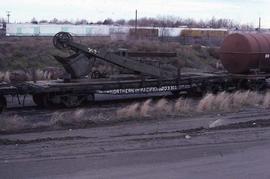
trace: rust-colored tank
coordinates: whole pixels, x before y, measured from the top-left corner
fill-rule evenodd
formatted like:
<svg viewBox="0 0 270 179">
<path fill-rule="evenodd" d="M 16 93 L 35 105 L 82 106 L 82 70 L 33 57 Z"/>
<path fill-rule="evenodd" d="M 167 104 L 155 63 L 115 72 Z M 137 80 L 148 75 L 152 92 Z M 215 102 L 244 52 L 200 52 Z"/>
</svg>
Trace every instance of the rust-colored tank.
<svg viewBox="0 0 270 179">
<path fill-rule="evenodd" d="M 227 36 L 224 41 L 221 47 L 220 52 L 221 61 L 224 67 L 231 73 L 238 73 L 236 74 L 247 73 L 252 69 L 258 69 L 264 72 L 270 72 L 270 34 L 256 33 L 235 33 Z"/>
</svg>

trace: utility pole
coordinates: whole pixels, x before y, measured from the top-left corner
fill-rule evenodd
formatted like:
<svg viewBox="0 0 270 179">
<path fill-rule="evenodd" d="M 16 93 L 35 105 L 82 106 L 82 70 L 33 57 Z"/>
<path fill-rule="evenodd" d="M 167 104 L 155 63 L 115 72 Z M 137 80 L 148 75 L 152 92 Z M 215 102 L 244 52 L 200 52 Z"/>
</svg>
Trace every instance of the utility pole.
<svg viewBox="0 0 270 179">
<path fill-rule="evenodd" d="M 6 11 L 7 15 L 7 23 L 9 23 L 10 19 L 10 15 L 11 11 Z"/>
<path fill-rule="evenodd" d="M 261 30 L 261 17 L 259 17 L 259 33 Z"/>
<path fill-rule="evenodd" d="M 137 39 L 137 20 L 138 16 L 137 15 L 137 10 L 136 8 L 135 15 L 135 36 Z"/>
</svg>

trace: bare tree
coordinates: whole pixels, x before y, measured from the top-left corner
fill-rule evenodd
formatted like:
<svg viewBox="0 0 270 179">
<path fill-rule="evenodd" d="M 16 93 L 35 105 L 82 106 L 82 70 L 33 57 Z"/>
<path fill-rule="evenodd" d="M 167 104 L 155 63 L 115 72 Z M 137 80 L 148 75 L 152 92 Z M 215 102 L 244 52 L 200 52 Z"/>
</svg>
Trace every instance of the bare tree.
<svg viewBox="0 0 270 179">
<path fill-rule="evenodd" d="M 49 21 L 49 23 L 54 24 L 58 24 L 59 22 L 60 21 L 56 18 L 53 18 L 53 19 Z"/>
<path fill-rule="evenodd" d="M 48 21 L 46 20 L 40 20 L 39 23 L 48 23 Z"/>
<path fill-rule="evenodd" d="M 182 18 L 171 16 L 160 16 L 156 18 L 149 18 L 145 17 L 138 19 L 137 24 L 138 26 L 145 27 L 145 26 L 152 27 L 159 27 L 163 28 L 168 27 L 173 27 L 186 26 L 192 28 L 226 28 L 230 29 L 249 30 L 254 30 L 254 26 L 251 24 L 242 24 L 235 22 L 234 21 L 230 19 L 219 18 L 212 17 L 211 19 L 207 20 L 196 20 L 192 18 Z M 95 24 L 114 25 L 112 24 L 119 25 L 127 25 L 134 26 L 135 24 L 135 20 L 133 19 L 129 20 L 121 19 L 115 21 L 109 18 L 105 19 L 104 21 L 90 22 L 85 19 L 79 19 L 74 22 L 73 21 L 65 20 L 60 20 L 56 18 L 51 19 L 53 20 L 48 21 L 44 19 L 45 20 L 40 20 L 39 23 L 61 24 L 74 24 L 78 25 L 83 24 Z M 32 18 L 31 23 L 38 23 L 38 21 L 34 18 Z M 4 22 L 4 20 L 2 17 L 2 21 Z M 0 21 L 1 23 L 1 18 Z"/>
<path fill-rule="evenodd" d="M 77 20 L 75 21 L 75 25 L 88 24 L 88 21 L 85 19 L 80 19 L 82 20 Z"/>
<path fill-rule="evenodd" d="M 31 20 L 31 23 L 34 24 L 38 24 L 38 22 L 34 16 Z"/>
<path fill-rule="evenodd" d="M 103 22 L 104 25 L 112 25 L 114 23 L 112 19 L 108 18 L 107 20 L 106 18 Z"/>
<path fill-rule="evenodd" d="M 127 22 L 123 19 L 118 19 L 120 20 L 116 20 L 115 23 L 118 25 L 125 25 L 126 23 Z"/>
</svg>

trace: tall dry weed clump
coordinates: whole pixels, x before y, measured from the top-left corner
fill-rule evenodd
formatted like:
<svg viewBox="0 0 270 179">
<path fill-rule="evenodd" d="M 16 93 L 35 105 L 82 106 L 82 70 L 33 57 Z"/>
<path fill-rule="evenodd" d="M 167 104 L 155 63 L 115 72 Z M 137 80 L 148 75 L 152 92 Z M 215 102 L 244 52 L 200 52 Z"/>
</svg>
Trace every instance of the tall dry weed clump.
<svg viewBox="0 0 270 179">
<path fill-rule="evenodd" d="M 137 103 L 118 110 L 117 115 L 121 117 L 148 117 L 160 115 L 177 114 L 183 114 L 185 115 L 193 113 L 212 112 L 216 111 L 226 112 L 237 111 L 244 107 L 259 107 L 270 108 L 270 92 L 265 94 L 261 94 L 257 92 L 251 91 L 238 91 L 233 93 L 221 92 L 215 95 L 211 93 L 206 94 L 202 99 L 196 102 L 189 99 L 180 98 L 175 101 L 169 101 L 164 98 L 161 99 L 156 102 L 151 101 L 153 100 L 148 100 L 142 103 Z"/>
<path fill-rule="evenodd" d="M 79 109 L 75 110 L 73 116 L 75 117 L 73 118 L 79 119 L 83 118 L 85 115 L 86 111 L 83 109 Z"/>
<path fill-rule="evenodd" d="M 231 103 L 232 101 L 232 95 L 228 93 L 224 92 L 219 93 L 217 96 L 216 94 L 214 105 L 215 105 L 215 109 L 217 110 L 224 111 L 231 111 L 232 109 Z"/>
<path fill-rule="evenodd" d="M 262 101 L 263 101 L 264 95 L 258 93 L 253 91 L 247 91 L 241 92 L 243 91 L 238 91 L 234 93 L 233 92 L 232 101 L 232 105 L 233 107 L 238 109 L 244 106 L 251 106 L 255 107 L 261 105 Z"/>
<path fill-rule="evenodd" d="M 27 78 L 28 81 L 32 81 L 34 80 L 38 81 L 45 80 L 50 80 L 52 79 L 52 75 L 51 72 L 44 70 L 36 69 L 38 70 L 36 70 L 32 72 L 26 72 Z"/>
<path fill-rule="evenodd" d="M 146 100 L 145 102 L 133 104 L 120 109 L 116 112 L 118 117 L 125 118 L 148 117 L 155 116 L 157 116 L 167 114 L 178 113 L 180 112 L 185 114 L 191 112 L 193 108 L 190 100 L 179 98 L 176 102 L 168 101 L 167 99 L 163 98 L 159 100 L 155 102 L 154 102 L 150 99 Z"/>
<path fill-rule="evenodd" d="M 8 71 L 6 72 L 0 72 L 0 82 L 3 82 L 10 83 L 10 72 Z"/>
<path fill-rule="evenodd" d="M 233 111 L 241 109 L 242 107 L 249 106 L 254 107 L 259 106 L 263 103 L 264 95 L 257 93 L 259 92 L 249 91 L 238 91 L 234 93 L 230 93 L 222 92 L 216 95 L 212 94 L 208 94 L 201 99 L 198 104 L 197 107 L 197 112 L 218 111 Z"/>
<path fill-rule="evenodd" d="M 173 110 L 173 104 L 167 100 L 163 98 L 154 103 L 151 99 L 149 99 L 144 102 L 140 103 L 136 103 L 125 107 L 120 109 L 116 112 L 118 117 L 125 118 L 147 117 L 163 114 L 166 114 L 172 112 Z"/>
<path fill-rule="evenodd" d="M 60 120 L 60 122 L 64 120 L 65 119 L 64 115 L 65 114 L 60 112 L 57 112 L 53 113 L 53 114 L 50 120 L 50 125 L 52 125 L 53 126 L 58 124 L 59 122 Z"/>
<path fill-rule="evenodd" d="M 267 92 L 264 97 L 262 102 L 262 106 L 265 108 L 270 108 L 270 92 Z"/>
<path fill-rule="evenodd" d="M 193 107 L 190 100 L 181 98 L 180 98 L 175 102 L 174 107 L 174 112 L 181 113 L 187 113 L 192 112 L 193 108 Z"/>
<path fill-rule="evenodd" d="M 214 94 L 208 93 L 210 94 L 206 94 L 205 97 L 202 97 L 204 98 L 200 100 L 197 106 L 197 110 L 198 112 L 209 111 L 214 110 L 215 107 L 214 104 L 216 96 Z"/>
<path fill-rule="evenodd" d="M 85 109 L 77 109 L 74 111 L 68 111 L 60 112 L 56 112 L 51 116 L 50 121 L 50 126 L 67 126 L 65 125 L 74 126 L 79 125 L 90 124 L 94 123 L 95 120 L 104 120 L 108 119 L 108 117 L 102 113 L 94 114 L 89 111 Z"/>
<path fill-rule="evenodd" d="M 45 80 L 51 80 L 55 78 L 53 75 L 54 74 L 50 71 L 37 69 L 33 71 L 32 70 L 22 71 L 13 71 L 9 72 L 9 71 L 4 72 L 0 72 L 0 82 L 4 82 L 8 83 L 13 82 L 33 81 L 34 80 L 38 81 Z"/>
<path fill-rule="evenodd" d="M 140 103 L 134 103 L 136 104 L 132 104 L 121 109 L 117 110 L 117 116 L 121 117 L 122 118 L 138 117 L 139 115 L 139 109 Z"/>
<path fill-rule="evenodd" d="M 172 104 L 167 100 L 163 98 L 161 99 L 154 105 L 154 109 L 156 112 L 156 114 L 168 113 L 172 112 L 173 108 Z"/>
<path fill-rule="evenodd" d="M 101 121 L 110 120 L 110 117 L 106 116 L 107 115 L 103 113 L 93 114 L 91 110 L 83 109 L 77 109 L 73 111 L 59 111 L 55 112 L 51 115 L 48 116 L 49 120 L 44 121 L 36 123 L 30 123 L 28 126 L 34 129 L 37 128 L 43 127 L 48 128 L 60 129 L 61 128 L 69 128 L 69 129 L 81 127 L 85 127 L 95 125 L 97 121 Z"/>
<path fill-rule="evenodd" d="M 25 128 L 26 125 L 25 120 L 23 117 L 16 115 L 11 115 L 13 116 L 9 116 L 1 117 L 0 120 L 0 129 L 1 131 L 18 130 Z"/>
<path fill-rule="evenodd" d="M 47 71 L 41 71 L 41 74 L 39 78 L 37 79 L 40 80 L 51 80 L 52 79 L 52 75 L 51 72 Z"/>
<path fill-rule="evenodd" d="M 151 105 L 152 101 L 153 100 L 149 99 L 145 101 L 142 105 L 140 109 L 140 116 L 147 117 L 151 116 L 150 112 L 151 113 L 153 111 L 153 107 Z"/>
</svg>

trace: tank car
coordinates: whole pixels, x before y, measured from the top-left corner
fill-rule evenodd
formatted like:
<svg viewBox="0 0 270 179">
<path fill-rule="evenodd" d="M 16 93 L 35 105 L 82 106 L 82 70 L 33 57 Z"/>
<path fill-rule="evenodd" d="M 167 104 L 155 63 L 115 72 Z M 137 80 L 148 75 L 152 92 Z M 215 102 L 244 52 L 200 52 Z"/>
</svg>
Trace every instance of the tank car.
<svg viewBox="0 0 270 179">
<path fill-rule="evenodd" d="M 257 71 L 266 73 L 270 73 L 270 34 L 256 33 L 234 33 L 229 35 L 225 38 L 220 50 L 220 55 L 221 61 L 225 69 L 229 72 L 235 74 L 249 74 L 253 71 Z"/>
</svg>

